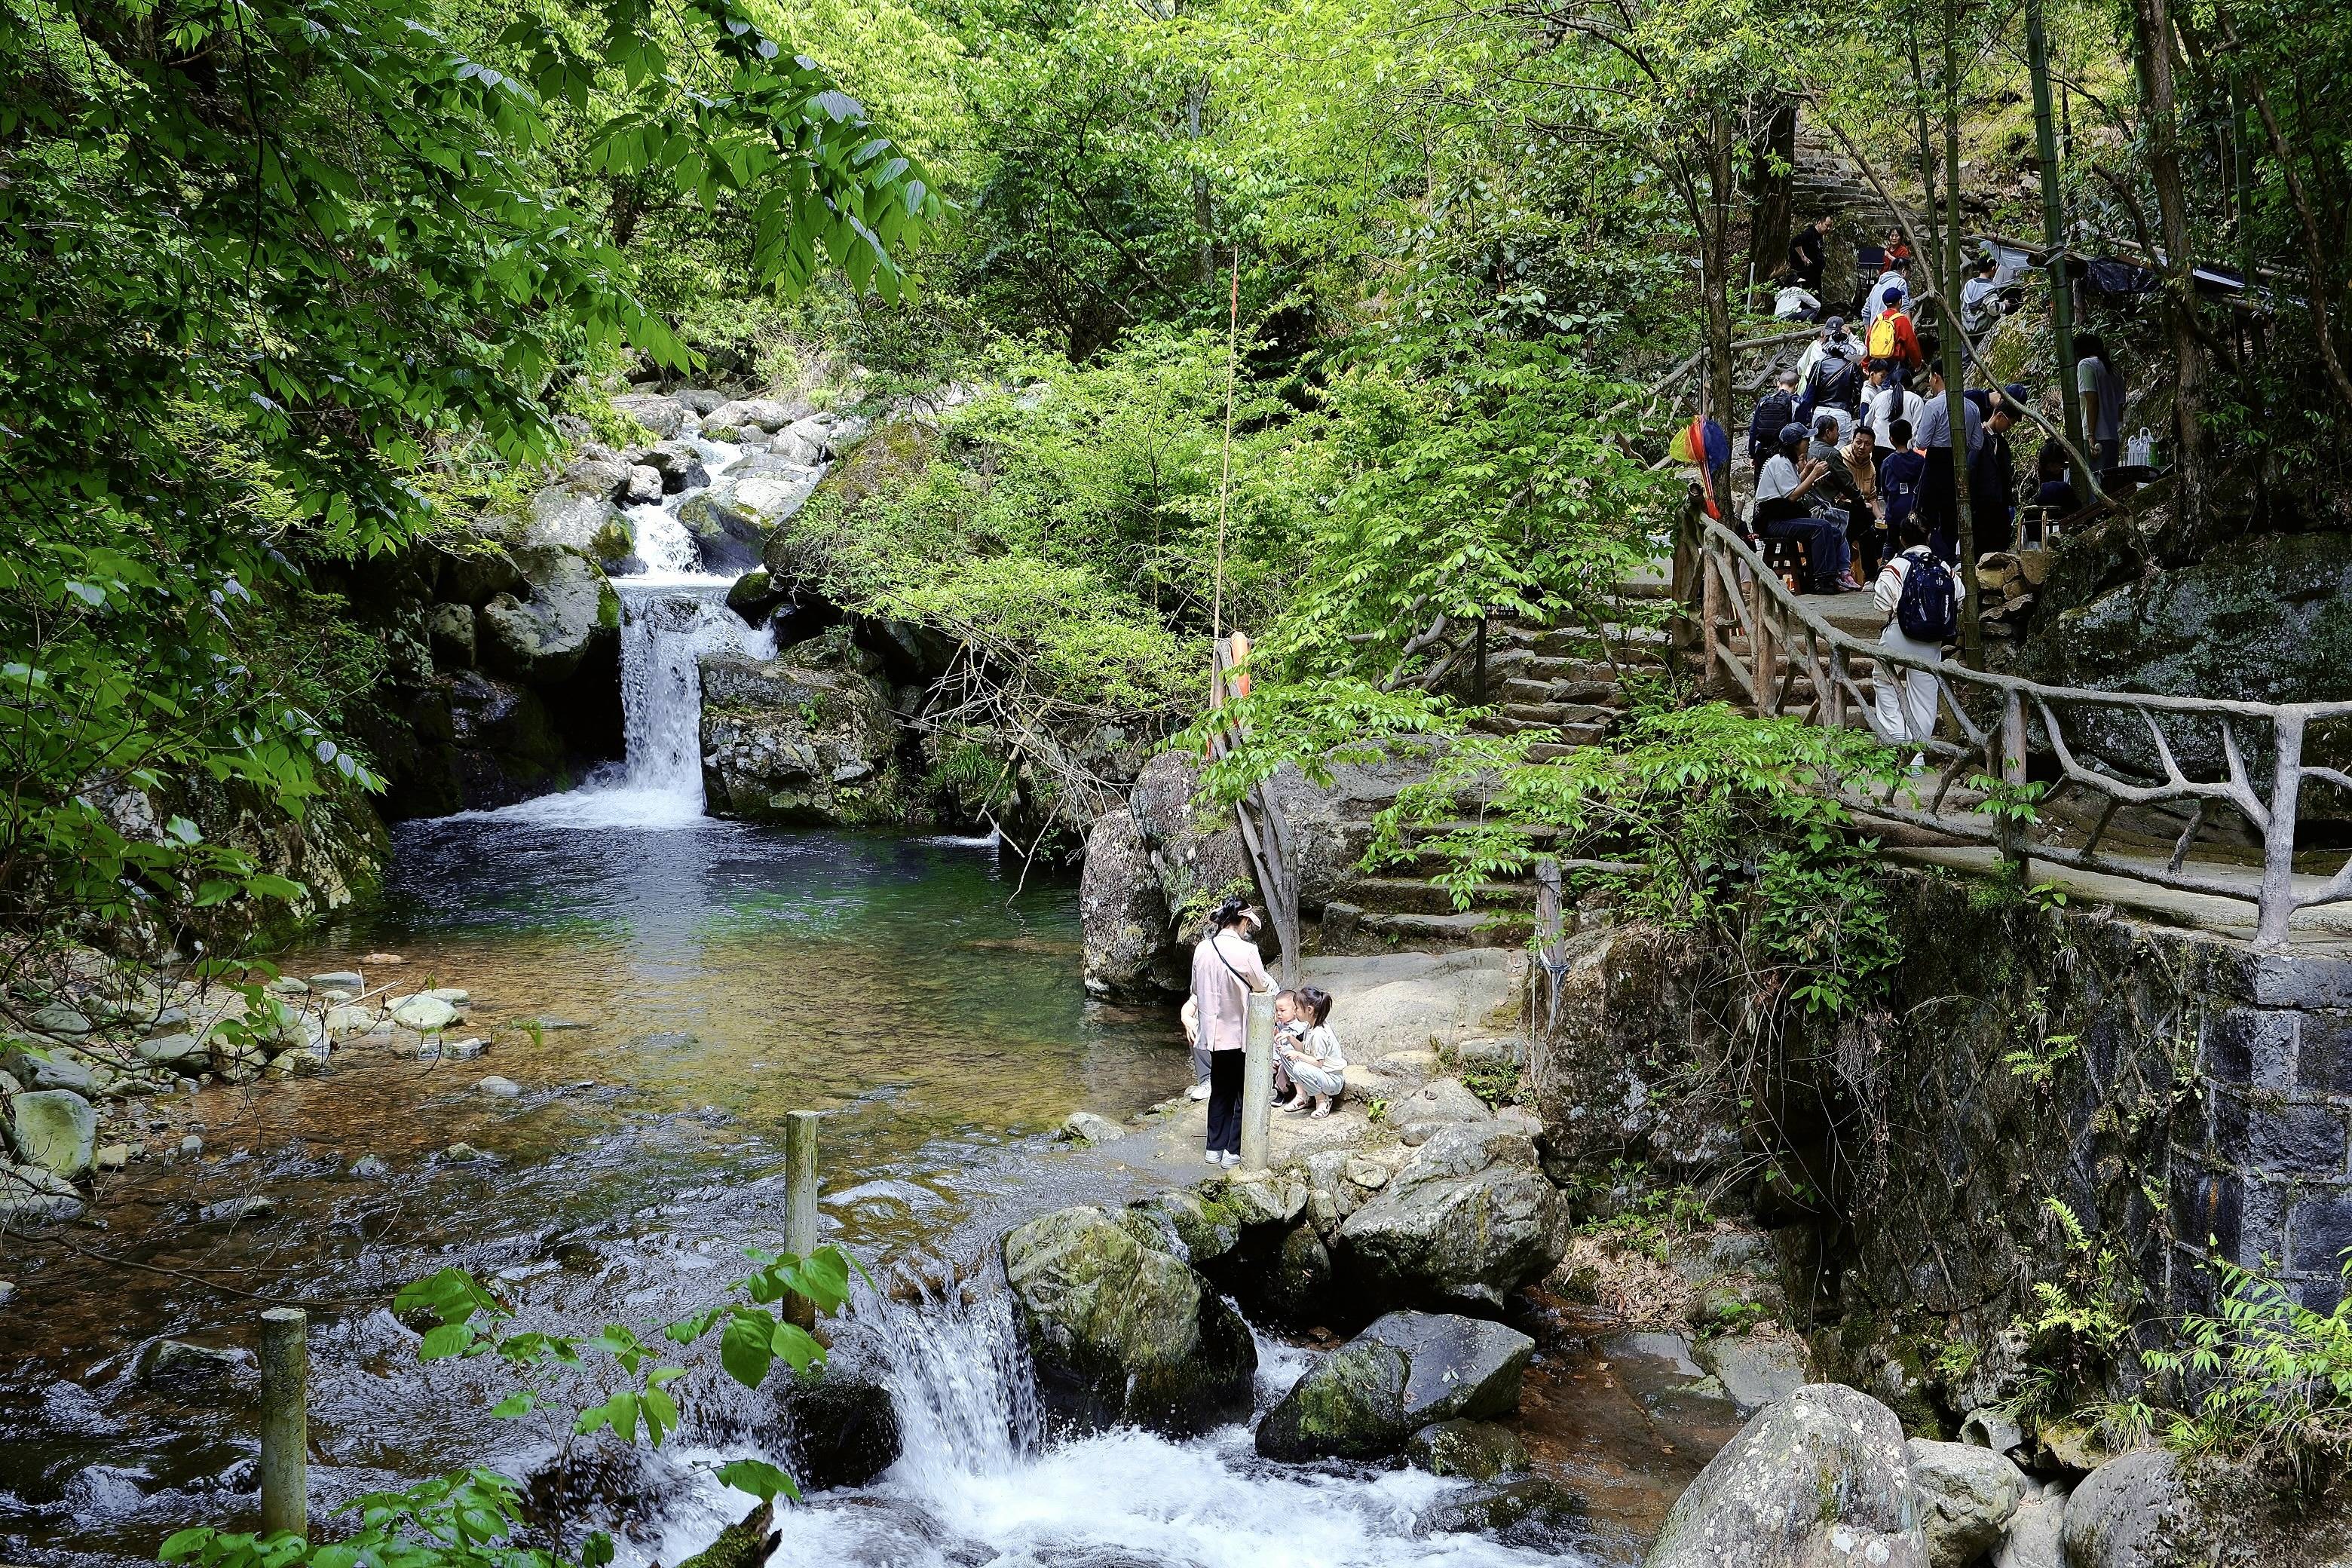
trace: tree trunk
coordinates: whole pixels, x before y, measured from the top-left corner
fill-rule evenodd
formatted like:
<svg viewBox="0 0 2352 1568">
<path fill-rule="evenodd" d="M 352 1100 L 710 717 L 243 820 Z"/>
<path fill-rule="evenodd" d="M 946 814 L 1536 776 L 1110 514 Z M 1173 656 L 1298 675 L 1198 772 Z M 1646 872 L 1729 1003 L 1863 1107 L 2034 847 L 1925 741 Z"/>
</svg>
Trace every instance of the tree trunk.
<svg viewBox="0 0 2352 1568">
<path fill-rule="evenodd" d="M 1798 119 L 1798 105 L 1792 100 L 1782 103 L 1773 113 L 1761 134 L 1750 144 L 1748 179 L 1750 199 L 1748 287 L 1767 279 L 1783 264 L 1785 247 L 1794 226 L 1793 163 Z"/>
<path fill-rule="evenodd" d="M 2170 0 L 2133 0 L 2134 47 L 2146 108 L 2145 137 L 2150 178 L 2157 198 L 2165 254 L 2168 334 L 2174 361 L 2173 384 L 2176 435 L 2175 498 L 2182 535 L 2191 542 L 2202 537 L 2205 522 L 2206 405 L 2210 377 L 2198 331 L 2193 249 L 2177 129 L 2177 100 L 2172 59 Z"/>
<path fill-rule="evenodd" d="M 1960 628 L 1961 662 L 1974 668 L 1982 668 L 1982 631 L 1969 468 L 1971 455 L 1966 434 L 1965 345 L 1957 311 L 1957 291 L 1963 270 L 1958 147 L 1958 0 L 1946 0 L 1942 78 L 1946 212 L 1944 224 L 1944 282 L 1938 292 L 1938 310 L 1944 322 L 1941 349 L 1952 457 L 1958 567 L 1964 593 Z"/>
<path fill-rule="evenodd" d="M 1710 115 L 1706 153 L 1707 205 L 1701 226 L 1702 285 L 1706 297 L 1706 387 L 1698 405 L 1720 423 L 1727 435 L 1735 426 L 1733 412 L 1733 362 L 1731 317 L 1727 301 L 1731 258 L 1730 215 L 1734 195 L 1733 139 L 1729 118 L 1718 110 Z"/>
</svg>

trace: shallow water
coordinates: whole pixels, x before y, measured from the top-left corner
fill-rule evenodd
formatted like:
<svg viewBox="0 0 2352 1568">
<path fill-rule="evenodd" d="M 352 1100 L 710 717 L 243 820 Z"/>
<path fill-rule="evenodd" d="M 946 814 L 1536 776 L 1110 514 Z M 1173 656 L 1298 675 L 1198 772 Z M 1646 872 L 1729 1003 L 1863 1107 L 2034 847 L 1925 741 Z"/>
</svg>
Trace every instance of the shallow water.
<svg viewBox="0 0 2352 1568">
<path fill-rule="evenodd" d="M 1134 1432 L 1048 1442 L 991 1267 L 992 1241 L 1011 1223 L 1066 1203 L 1118 1201 L 1141 1176 L 1066 1156 L 1050 1131 L 1076 1108 L 1123 1117 L 1180 1089 L 1191 1074 L 1171 1010 L 1111 1009 L 1085 997 L 1075 886 L 1001 862 L 991 841 L 784 831 L 704 819 L 693 757 L 694 647 L 743 636 L 714 615 L 710 581 L 624 584 L 628 759 L 572 794 L 398 829 L 394 874 L 381 901 L 282 962 L 292 975 L 350 968 L 378 949 L 407 961 L 367 970 L 371 987 L 466 986 L 481 1058 L 421 1062 L 378 1043 L 341 1050 L 332 1075 L 150 1109 L 152 1157 L 107 1182 L 89 1222 L 12 1244 L 16 1298 L 0 1310 L 0 1562 L 97 1567 L 147 1561 L 164 1534 L 189 1523 L 254 1524 L 254 1318 L 268 1298 L 311 1307 L 311 1517 L 333 1532 L 332 1510 L 364 1493 L 480 1461 L 534 1476 L 533 1519 L 619 1535 L 624 1568 L 683 1561 L 748 1504 L 709 1476 L 710 1461 L 748 1452 L 784 1458 L 775 1409 L 688 1352 L 687 1424 L 662 1455 L 592 1441 L 559 1466 L 560 1426 L 488 1415 L 509 1384 L 487 1360 L 417 1365 L 416 1339 L 384 1306 L 400 1285 L 454 1261 L 490 1279 L 528 1326 L 579 1334 L 616 1321 L 649 1329 L 723 1299 L 748 1247 L 781 1244 L 782 1117 L 821 1111 L 822 1228 L 883 1279 L 838 1328 L 842 1353 L 885 1375 L 907 1437 L 905 1458 L 876 1486 L 785 1511 L 777 1563 L 1030 1568 L 1457 1568 L 1635 1561 L 1676 1489 L 1730 1430 L 1724 1407 L 1682 1397 L 1673 1367 L 1611 1352 L 1539 1302 L 1523 1428 L 1540 1467 L 1587 1498 L 1587 1518 L 1536 1544 L 1429 1531 L 1424 1518 L 1458 1483 L 1381 1467 L 1265 1465 L 1240 1426 L 1184 1444 Z M 164 1334 L 239 1352 L 214 1381 L 158 1387 L 134 1371 L 140 1350 Z M 1306 1351 L 1262 1340 L 1259 1405 L 1277 1400 L 1307 1363 Z M 232 1226 L 196 1223 L 194 1205 L 266 1197 L 276 1213 Z M 193 1120 L 204 1157 L 163 1158 Z M 474 1088 L 493 1072 L 523 1086 L 514 1100 Z M 391 1166 L 375 1181 L 352 1171 L 364 1153 Z M 443 1152 L 462 1141 L 488 1158 L 457 1163 Z"/>
</svg>

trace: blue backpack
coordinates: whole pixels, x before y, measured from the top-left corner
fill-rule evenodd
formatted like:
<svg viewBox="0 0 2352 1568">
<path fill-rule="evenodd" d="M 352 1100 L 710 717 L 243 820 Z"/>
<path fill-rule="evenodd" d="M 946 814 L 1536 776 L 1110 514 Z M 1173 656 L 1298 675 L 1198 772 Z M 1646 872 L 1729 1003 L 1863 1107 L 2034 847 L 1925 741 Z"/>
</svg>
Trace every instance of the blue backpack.
<svg viewBox="0 0 2352 1568">
<path fill-rule="evenodd" d="M 1905 552 L 1910 563 L 1905 574 L 1896 610 L 1896 622 L 1905 636 L 1917 642 L 1940 645 L 1958 636 L 1958 590 L 1952 572 L 1941 559 L 1925 551 Z"/>
</svg>

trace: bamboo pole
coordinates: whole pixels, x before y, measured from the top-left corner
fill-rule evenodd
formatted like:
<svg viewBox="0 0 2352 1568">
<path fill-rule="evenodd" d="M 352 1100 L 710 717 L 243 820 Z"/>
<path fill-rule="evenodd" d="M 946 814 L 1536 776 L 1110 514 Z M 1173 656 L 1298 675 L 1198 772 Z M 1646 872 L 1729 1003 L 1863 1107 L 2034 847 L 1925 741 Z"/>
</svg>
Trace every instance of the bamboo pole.
<svg viewBox="0 0 2352 1568">
<path fill-rule="evenodd" d="M 2077 450 L 2086 450 L 2079 392 L 2074 376 L 2073 289 L 2066 259 L 2066 233 L 2049 74 L 2047 40 L 2044 21 L 2044 0 L 2027 0 L 2026 14 L 2029 59 L 2035 113 L 2037 151 L 2043 212 L 2054 353 L 2067 439 Z M 2087 480 L 2077 463 L 2076 494 L 2090 495 Z"/>
</svg>

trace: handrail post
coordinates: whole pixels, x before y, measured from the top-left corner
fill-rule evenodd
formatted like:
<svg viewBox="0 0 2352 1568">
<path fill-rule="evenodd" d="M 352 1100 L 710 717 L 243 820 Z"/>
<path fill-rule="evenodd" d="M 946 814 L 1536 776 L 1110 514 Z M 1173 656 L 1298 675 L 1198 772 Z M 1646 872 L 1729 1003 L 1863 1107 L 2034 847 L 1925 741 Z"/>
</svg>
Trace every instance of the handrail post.
<svg viewBox="0 0 2352 1568">
<path fill-rule="evenodd" d="M 1560 947 L 1564 915 L 1563 878 L 1558 858 L 1545 855 L 1538 859 L 1534 868 L 1537 886 L 1536 916 L 1539 957 L 1545 975 L 1545 1028 L 1547 1035 L 1556 1022 L 1560 974 Z M 1531 1026 L 1528 1037 L 1535 1037 Z"/>
<path fill-rule="evenodd" d="M 1750 572 L 1747 586 L 1752 636 L 1750 641 L 1750 701 L 1758 718 L 1770 717 L 1767 710 L 1768 692 L 1771 689 L 1773 668 L 1777 661 L 1774 636 L 1766 617 L 1767 606 L 1771 601 L 1759 574 Z"/>
<path fill-rule="evenodd" d="M 273 1308 L 262 1312 L 259 1361 L 261 1379 L 260 1438 L 260 1532 L 265 1536 L 284 1532 L 307 1538 L 307 1312 L 297 1308 Z"/>
<path fill-rule="evenodd" d="M 2264 857 L 2256 938 L 2257 946 L 2274 948 L 2286 945 L 2295 902 L 2293 883 L 2293 861 L 2296 833 L 2305 718 L 2300 710 L 2280 710 L 2274 721 L 2275 755 L 2273 783 L 2264 830 Z"/>
<path fill-rule="evenodd" d="M 1702 665 L 1698 685 L 1702 696 L 1716 690 L 1717 682 L 1719 629 L 1727 613 L 1721 564 L 1717 552 L 1703 539 L 1700 558 L 1702 612 Z"/>
<path fill-rule="evenodd" d="M 1252 991 L 1246 999 L 1244 1070 L 1238 1169 L 1246 1172 L 1263 1172 L 1268 1165 L 1273 1085 L 1274 1031 L 1273 997 L 1269 993 Z"/>
<path fill-rule="evenodd" d="M 817 1204 L 819 1185 L 817 1150 L 818 1112 L 795 1110 L 785 1116 L 785 1191 L 784 1250 L 805 1259 L 817 1247 Z M 804 1330 L 814 1327 L 814 1302 L 795 1293 L 786 1299 L 786 1317 Z"/>
<path fill-rule="evenodd" d="M 2013 689 L 2005 691 L 1999 734 L 2000 752 L 2000 777 L 2005 785 L 2022 786 L 2027 777 L 2027 728 L 2021 694 Z M 2005 811 L 1998 821 L 2002 856 L 2022 871 L 2029 858 L 2024 850 L 2026 836 L 2022 822 Z"/>
</svg>

